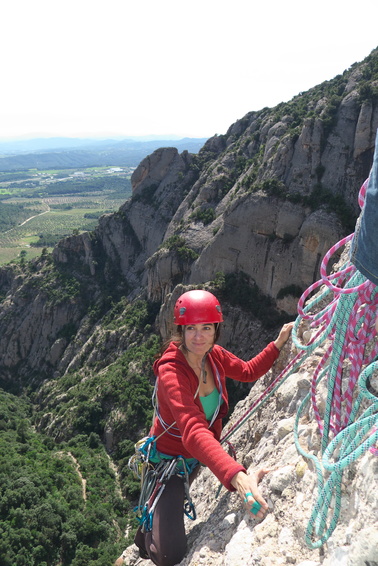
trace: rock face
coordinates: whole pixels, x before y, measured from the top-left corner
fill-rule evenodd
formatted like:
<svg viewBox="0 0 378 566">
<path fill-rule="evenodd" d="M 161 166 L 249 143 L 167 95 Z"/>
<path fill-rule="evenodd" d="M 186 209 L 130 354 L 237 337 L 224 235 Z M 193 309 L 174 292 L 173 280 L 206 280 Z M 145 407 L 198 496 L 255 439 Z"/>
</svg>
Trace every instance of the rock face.
<svg viewBox="0 0 378 566">
<path fill-rule="evenodd" d="M 146 157 L 134 172 L 132 180 L 133 198 L 125 203 L 116 214 L 109 214 L 101 217 L 97 229 L 90 240 L 87 234 L 74 238 L 65 239 L 54 249 L 54 257 L 57 262 L 65 264 L 79 260 L 90 269 L 91 275 L 96 276 L 101 271 L 108 280 L 113 277 L 113 267 L 131 286 L 140 288 L 144 283 L 146 277 L 142 274 L 146 260 L 154 253 L 163 240 L 167 226 L 173 213 L 182 201 L 186 183 L 190 183 L 193 176 L 190 172 L 190 165 L 193 157 L 185 151 L 181 154 L 174 148 L 157 149 L 153 155 Z"/>
<path fill-rule="evenodd" d="M 368 176 L 378 119 L 377 107 L 371 102 L 361 103 L 357 87 L 360 68 L 343 81 L 343 94 L 337 102 L 325 96 L 317 100 L 309 99 L 307 110 L 311 115 L 298 124 L 290 113 L 296 105 L 281 105 L 273 112 L 266 110 L 249 114 L 230 128 L 225 136 L 208 140 L 203 152 L 213 156 L 179 207 L 167 228 L 166 237 L 179 233 L 185 241 L 199 256 L 191 265 L 180 265 L 175 254 L 163 245 L 147 264 L 148 290 L 150 298 L 160 298 L 173 289 L 181 272 L 181 282 L 188 284 L 197 284 L 214 278 L 215 273 L 241 271 L 247 274 L 265 294 L 275 299 L 291 285 L 303 289 L 318 277 L 319 260 L 333 243 L 353 228 L 344 224 L 336 209 L 346 207 L 358 214 L 357 193 L 362 181 Z M 314 205 L 314 201 L 324 197 L 323 206 Z M 328 133 L 330 121 L 334 125 Z"/>
</svg>

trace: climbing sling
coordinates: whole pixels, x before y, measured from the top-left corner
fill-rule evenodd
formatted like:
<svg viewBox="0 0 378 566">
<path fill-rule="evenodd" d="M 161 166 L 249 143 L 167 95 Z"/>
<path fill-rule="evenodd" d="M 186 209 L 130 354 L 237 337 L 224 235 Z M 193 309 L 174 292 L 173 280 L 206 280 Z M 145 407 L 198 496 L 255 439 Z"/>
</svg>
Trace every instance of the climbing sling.
<svg viewBox="0 0 378 566">
<path fill-rule="evenodd" d="M 133 471 L 134 475 L 141 480 L 141 490 L 138 505 L 133 509 L 144 533 L 152 530 L 153 518 L 154 511 L 167 483 L 173 475 L 179 476 L 184 482 L 184 488 L 185 496 L 183 509 L 186 516 L 192 520 L 196 518 L 195 508 L 189 493 L 189 476 L 198 464 L 198 461 L 194 459 L 186 459 L 182 456 L 172 457 L 158 452 L 156 448 L 156 437 L 145 437 L 138 442 L 135 446 L 135 453 L 129 460 L 129 468 Z"/>
</svg>

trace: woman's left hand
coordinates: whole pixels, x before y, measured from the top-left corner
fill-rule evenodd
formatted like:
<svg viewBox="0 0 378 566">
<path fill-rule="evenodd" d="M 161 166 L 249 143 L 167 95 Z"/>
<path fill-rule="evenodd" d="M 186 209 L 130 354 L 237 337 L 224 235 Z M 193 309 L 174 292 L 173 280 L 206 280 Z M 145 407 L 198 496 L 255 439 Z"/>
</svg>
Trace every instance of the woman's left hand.
<svg viewBox="0 0 378 566">
<path fill-rule="evenodd" d="M 232 479 L 231 483 L 238 493 L 246 507 L 254 517 L 260 519 L 264 517 L 269 506 L 262 496 L 258 487 L 258 485 L 264 476 L 272 470 L 266 469 L 261 469 L 248 475 L 244 472 L 238 472 Z"/>
<path fill-rule="evenodd" d="M 289 338 L 291 334 L 293 326 L 294 326 L 294 322 L 289 322 L 291 323 L 284 324 L 280 331 L 280 332 L 277 338 L 274 342 L 274 343 L 279 350 L 283 349 L 282 348 Z"/>
</svg>

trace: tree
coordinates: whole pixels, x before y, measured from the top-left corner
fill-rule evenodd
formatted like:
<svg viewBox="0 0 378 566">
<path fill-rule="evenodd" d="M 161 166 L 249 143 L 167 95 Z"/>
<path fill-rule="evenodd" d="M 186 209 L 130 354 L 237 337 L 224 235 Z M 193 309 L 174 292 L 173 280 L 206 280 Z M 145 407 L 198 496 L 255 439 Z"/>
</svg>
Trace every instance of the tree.
<svg viewBox="0 0 378 566">
<path fill-rule="evenodd" d="M 24 443 L 27 441 L 28 431 L 28 423 L 26 419 L 22 419 L 19 423 L 17 427 L 17 440 L 22 443 Z"/>
</svg>

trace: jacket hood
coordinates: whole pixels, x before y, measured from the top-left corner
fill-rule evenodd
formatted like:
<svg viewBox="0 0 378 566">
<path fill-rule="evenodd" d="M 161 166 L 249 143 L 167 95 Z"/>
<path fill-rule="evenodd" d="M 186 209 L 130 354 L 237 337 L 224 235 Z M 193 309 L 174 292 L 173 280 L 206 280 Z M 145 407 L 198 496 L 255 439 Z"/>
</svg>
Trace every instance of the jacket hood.
<svg viewBox="0 0 378 566">
<path fill-rule="evenodd" d="M 153 365 L 153 369 L 155 376 L 158 374 L 158 370 L 160 365 L 173 361 L 181 363 L 187 363 L 184 355 L 179 348 L 174 342 L 171 342 L 160 358 L 156 359 Z"/>
</svg>

